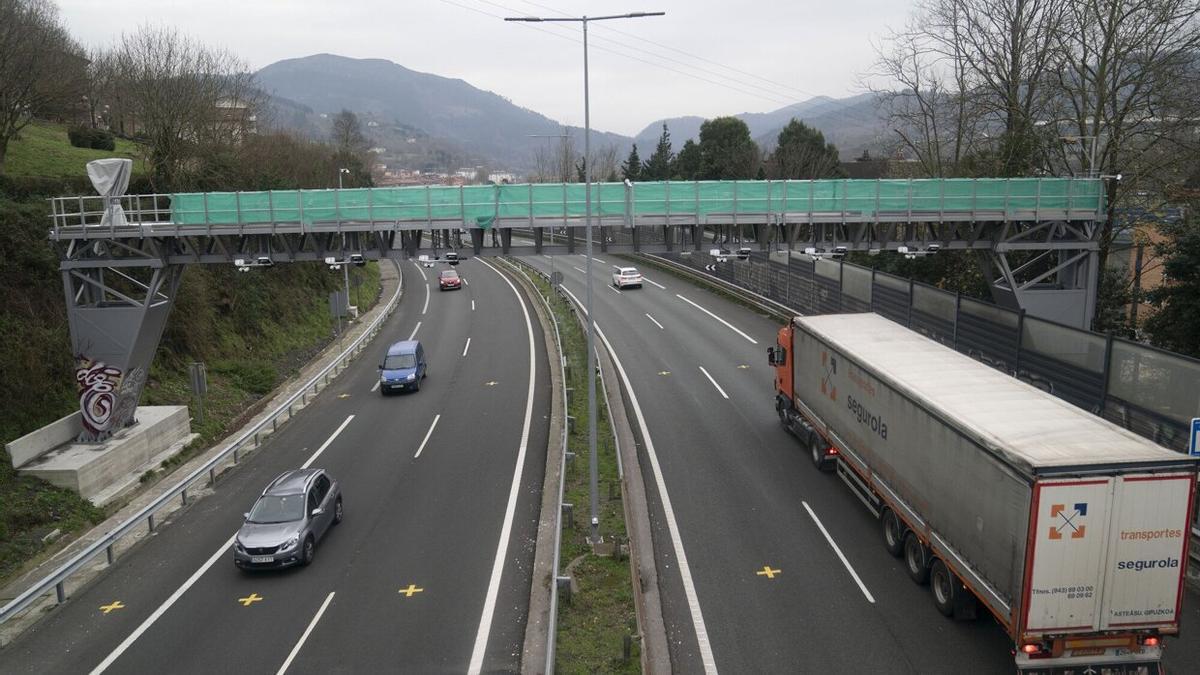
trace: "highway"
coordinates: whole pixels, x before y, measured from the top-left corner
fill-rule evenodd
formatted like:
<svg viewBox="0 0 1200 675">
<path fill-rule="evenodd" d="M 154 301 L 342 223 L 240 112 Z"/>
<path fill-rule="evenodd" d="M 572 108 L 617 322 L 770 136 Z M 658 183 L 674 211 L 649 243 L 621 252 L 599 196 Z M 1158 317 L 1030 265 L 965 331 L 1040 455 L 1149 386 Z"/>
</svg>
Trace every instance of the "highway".
<svg viewBox="0 0 1200 675">
<path fill-rule="evenodd" d="M 435 270 L 404 262 L 405 295 L 382 333 L 361 357 L 257 452 L 220 480 L 215 492 L 193 504 L 99 578 L 0 653 L 0 671 L 7 673 L 201 673 L 224 672 L 268 673 L 517 671 L 521 658 L 548 430 L 550 384 L 542 332 L 528 303 L 487 263 L 474 259 L 458 266 L 467 283 L 461 291 L 438 292 Z M 281 471 L 306 465 L 325 468 L 342 485 L 346 518 L 323 539 L 310 568 L 244 574 L 232 565 L 231 539 L 259 493 Z M 377 390 L 377 366 L 388 343 L 414 336 L 425 344 L 430 374 L 419 392 L 382 397 Z"/>
<path fill-rule="evenodd" d="M 927 588 L 911 583 L 898 560 L 885 553 L 877 520 L 836 476 L 818 472 L 796 440 L 781 427 L 773 406 L 772 373 L 764 355 L 778 328 L 777 322 L 655 269 L 642 267 L 648 283 L 643 288 L 618 291 L 610 284 L 613 265 L 631 263 L 603 254 L 594 257 L 594 311 L 599 333 L 608 340 L 635 395 L 651 441 L 640 448 L 643 475 L 650 495 L 652 528 L 673 672 L 804 672 L 1013 673 L 1011 644 L 999 624 L 983 611 L 976 622 L 946 620 L 935 608 Z M 1200 635 L 1189 634 L 1200 627 L 1200 597 L 1191 591 L 1185 601 L 1182 640 L 1167 640 L 1167 665 L 1186 672 L 1200 659 Z M 539 256 L 526 259 L 544 272 L 562 271 L 565 290 L 584 300 L 584 256 L 550 258 Z M 649 466 L 652 453 L 661 470 L 661 484 Z M 664 508 L 664 490 L 671 506 L 672 524 Z M 687 580 L 678 554 L 681 549 L 686 559 Z"/>
<path fill-rule="evenodd" d="M 173 672 L 514 672 L 520 666 L 548 427 L 550 387 L 542 334 L 526 301 L 484 260 L 468 260 L 457 268 L 468 282 L 462 291 L 438 292 L 433 271 L 404 263 L 405 295 L 381 336 L 362 357 L 206 497 L 187 508 L 105 574 L 0 653 L 0 673 Z M 1011 673 L 1010 643 L 1000 626 L 985 613 L 975 622 L 954 622 L 937 613 L 926 588 L 915 586 L 882 547 L 877 521 L 836 477 L 815 471 L 803 449 L 777 423 L 765 350 L 775 341 L 776 321 L 649 267 L 644 288 L 618 291 L 608 284 L 615 256 L 595 256 L 595 318 L 634 396 L 649 442 L 640 447 L 673 673 L 804 672 Z M 342 484 L 347 518 L 322 542 L 312 567 L 276 573 L 244 574 L 233 567 L 229 541 L 258 493 L 279 471 L 308 464 L 326 468 Z M 426 344 L 431 374 L 419 393 L 383 397 L 375 390 L 377 357 L 390 342 L 414 336 Z M 1200 597 L 1189 591 L 1184 608 L 1182 640 L 1167 640 L 1166 664 L 1185 673 L 1200 656 Z M 584 257 L 525 258 L 543 271 L 560 271 L 567 291 L 584 299 Z M 501 536 L 511 505 L 511 532 Z"/>
</svg>

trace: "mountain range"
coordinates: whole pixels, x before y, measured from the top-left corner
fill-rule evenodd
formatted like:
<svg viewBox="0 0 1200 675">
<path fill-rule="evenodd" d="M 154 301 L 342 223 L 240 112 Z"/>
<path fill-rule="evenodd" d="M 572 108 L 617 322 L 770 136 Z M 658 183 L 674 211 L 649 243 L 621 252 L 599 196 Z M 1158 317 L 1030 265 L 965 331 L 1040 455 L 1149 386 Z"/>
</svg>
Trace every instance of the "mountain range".
<svg viewBox="0 0 1200 675">
<path fill-rule="evenodd" d="M 547 146 L 548 139 L 534 137 L 569 133 L 576 138 L 576 148 L 582 148 L 582 129 L 563 125 L 535 111 L 520 107 L 501 95 L 474 87 L 465 81 L 415 71 L 383 59 L 353 59 L 328 53 L 274 62 L 257 72 L 258 85 L 271 96 L 273 119 L 278 125 L 317 137 L 328 135 L 330 117 L 344 108 L 353 111 L 364 121 L 364 131 L 374 145 L 383 149 L 382 160 L 409 168 L 453 170 L 459 166 L 478 166 L 522 172 L 532 169 L 536 150 Z M 769 150 L 780 129 L 794 116 L 821 130 L 828 140 L 837 144 L 844 160 L 876 147 L 884 126 L 869 93 L 841 99 L 820 96 L 770 112 L 739 114 L 761 146 Z M 689 116 L 654 121 L 635 137 L 592 130 L 592 148 L 615 146 L 622 159 L 636 142 L 643 157 L 649 156 L 666 121 L 676 153 L 688 138 L 698 139 L 702 117 Z"/>
</svg>

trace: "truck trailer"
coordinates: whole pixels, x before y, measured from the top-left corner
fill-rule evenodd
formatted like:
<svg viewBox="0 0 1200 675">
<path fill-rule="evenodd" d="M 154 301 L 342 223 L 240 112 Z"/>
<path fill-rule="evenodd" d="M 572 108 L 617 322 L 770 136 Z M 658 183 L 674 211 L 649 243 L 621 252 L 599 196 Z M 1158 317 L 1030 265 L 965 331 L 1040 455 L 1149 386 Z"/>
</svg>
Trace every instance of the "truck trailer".
<svg viewBox="0 0 1200 675">
<path fill-rule="evenodd" d="M 947 617 L 974 619 L 980 606 L 993 615 L 1012 639 L 1016 670 L 1021 673 L 1161 673 L 1162 638 L 1178 634 L 1197 470 L 1196 459 L 1162 447 L 1052 395 L 876 314 L 797 317 L 781 329 L 768 357 L 775 370 L 776 407 L 782 424 L 803 443 L 817 468 L 835 472 L 880 520 L 883 545 L 890 554 L 903 558 L 905 570 L 916 583 L 929 585 L 936 608 Z"/>
</svg>

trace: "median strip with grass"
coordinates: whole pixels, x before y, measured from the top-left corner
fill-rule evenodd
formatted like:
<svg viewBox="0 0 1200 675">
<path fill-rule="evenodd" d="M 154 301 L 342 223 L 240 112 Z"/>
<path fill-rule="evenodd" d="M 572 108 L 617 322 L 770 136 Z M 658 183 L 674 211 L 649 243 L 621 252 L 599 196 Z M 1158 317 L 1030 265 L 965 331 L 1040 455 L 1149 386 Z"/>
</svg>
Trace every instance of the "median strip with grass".
<svg viewBox="0 0 1200 675">
<path fill-rule="evenodd" d="M 588 539 L 590 534 L 587 411 L 587 356 L 585 331 L 567 299 L 554 292 L 542 277 L 529 274 L 538 291 L 547 298 L 559 326 L 565 359 L 568 394 L 567 414 L 574 420 L 568 438 L 568 451 L 574 455 L 565 470 L 564 502 L 572 505 L 570 518 L 564 517 L 560 555 L 563 567 L 560 573 L 572 577 L 572 591 L 559 597 L 556 666 L 560 672 L 641 673 L 637 622 L 620 479 L 614 437 L 600 383 L 597 377 L 597 438 L 600 532 L 605 543 L 594 550 Z M 627 638 L 630 644 L 628 659 L 625 653 Z"/>
</svg>

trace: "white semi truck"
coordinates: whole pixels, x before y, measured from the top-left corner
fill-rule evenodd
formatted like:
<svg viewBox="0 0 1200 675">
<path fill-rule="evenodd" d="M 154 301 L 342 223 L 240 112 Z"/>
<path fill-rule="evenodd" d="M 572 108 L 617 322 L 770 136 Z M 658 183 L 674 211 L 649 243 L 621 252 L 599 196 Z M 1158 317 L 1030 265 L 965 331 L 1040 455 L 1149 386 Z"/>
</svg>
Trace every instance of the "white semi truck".
<svg viewBox="0 0 1200 675">
<path fill-rule="evenodd" d="M 881 521 L 881 537 L 888 552 L 903 559 L 910 578 L 930 585 L 935 606 L 947 616 L 971 620 L 980 605 L 993 614 L 1012 638 L 1016 669 L 1022 673 L 1161 673 L 1162 637 L 1178 634 L 1197 470 L 1195 459 L 1173 452 L 874 313 L 797 317 L 781 330 L 767 357 L 775 368 L 776 407 L 783 424 L 805 444 L 818 468 L 835 471 Z"/>
</svg>

